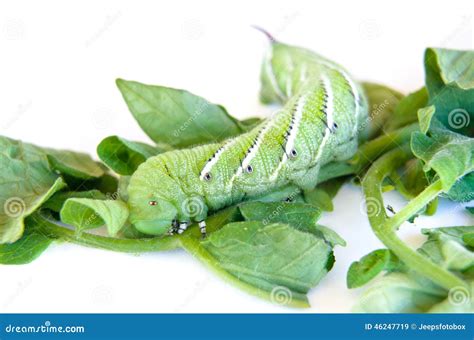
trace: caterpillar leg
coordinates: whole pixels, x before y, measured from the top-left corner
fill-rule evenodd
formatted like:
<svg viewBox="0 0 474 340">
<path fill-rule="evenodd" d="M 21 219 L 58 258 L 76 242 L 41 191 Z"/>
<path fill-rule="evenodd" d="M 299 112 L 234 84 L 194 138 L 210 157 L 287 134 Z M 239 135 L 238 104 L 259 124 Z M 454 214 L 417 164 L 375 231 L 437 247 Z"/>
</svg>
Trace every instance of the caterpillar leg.
<svg viewBox="0 0 474 340">
<path fill-rule="evenodd" d="M 205 238 L 207 234 L 206 233 L 206 222 L 204 220 L 199 222 L 199 226 L 202 237 Z"/>
<path fill-rule="evenodd" d="M 177 231 L 178 234 L 182 234 L 187 228 L 189 224 L 188 222 L 180 222 L 179 227 Z"/>
<path fill-rule="evenodd" d="M 182 234 L 187 228 L 189 224 L 188 222 L 181 222 L 179 223 L 175 220 L 174 220 L 171 227 L 168 232 L 169 235 L 180 234 Z"/>
<path fill-rule="evenodd" d="M 179 228 L 179 224 L 177 220 L 176 219 L 172 221 L 172 224 L 169 230 L 168 231 L 168 235 L 173 235 L 177 233 Z"/>
</svg>

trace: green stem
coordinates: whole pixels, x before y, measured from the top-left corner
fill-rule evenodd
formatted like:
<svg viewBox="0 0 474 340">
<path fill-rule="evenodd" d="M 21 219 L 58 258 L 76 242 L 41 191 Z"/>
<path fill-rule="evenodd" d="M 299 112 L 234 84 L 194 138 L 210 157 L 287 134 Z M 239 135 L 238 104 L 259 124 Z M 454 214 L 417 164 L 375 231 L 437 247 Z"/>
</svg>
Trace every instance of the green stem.
<svg viewBox="0 0 474 340">
<path fill-rule="evenodd" d="M 187 236 L 180 236 L 181 243 L 182 247 L 205 264 L 212 271 L 225 280 L 239 288 L 255 296 L 271 301 L 272 297 L 269 292 L 251 285 L 245 282 L 240 280 L 222 267 L 218 261 L 203 247 L 197 239 Z M 293 293 L 292 297 L 285 306 L 304 308 L 308 308 L 310 306 L 305 295 Z"/>
<path fill-rule="evenodd" d="M 429 186 L 391 219 L 388 218 L 385 211 L 381 188 L 383 181 L 390 173 L 410 159 L 412 155 L 408 145 L 404 145 L 403 147 L 392 150 L 377 160 L 368 171 L 362 183 L 364 192 L 366 197 L 367 206 L 375 206 L 375 213 L 369 213 L 369 220 L 374 232 L 381 242 L 401 259 L 408 267 L 431 280 L 435 283 L 444 288 L 449 290 L 455 287 L 466 286 L 466 283 L 454 274 L 442 268 L 428 258 L 414 250 L 407 245 L 396 235 L 395 230 L 404 222 L 420 210 L 432 200 L 440 193 L 440 184 L 436 182 Z"/>
<path fill-rule="evenodd" d="M 421 210 L 430 202 L 436 198 L 442 191 L 442 184 L 440 180 L 437 180 L 423 190 L 418 196 L 413 199 L 401 210 L 386 222 L 390 226 L 391 230 L 396 230 L 401 224 L 409 219 L 416 214 Z"/>
<path fill-rule="evenodd" d="M 34 214 L 28 218 L 33 223 L 35 228 L 47 236 L 56 239 L 63 240 L 85 246 L 121 252 L 134 253 L 160 251 L 164 251 L 179 248 L 180 244 L 178 237 L 161 237 L 137 239 L 121 239 L 96 235 L 88 233 L 77 234 L 75 231 L 59 225 L 38 214 Z"/>
<path fill-rule="evenodd" d="M 374 139 L 360 146 L 356 154 L 351 161 L 357 168 L 357 172 L 359 173 L 378 158 L 378 157 L 396 147 L 404 144 L 410 140 L 412 132 L 419 130 L 418 123 L 415 123 L 385 134 Z"/>
</svg>

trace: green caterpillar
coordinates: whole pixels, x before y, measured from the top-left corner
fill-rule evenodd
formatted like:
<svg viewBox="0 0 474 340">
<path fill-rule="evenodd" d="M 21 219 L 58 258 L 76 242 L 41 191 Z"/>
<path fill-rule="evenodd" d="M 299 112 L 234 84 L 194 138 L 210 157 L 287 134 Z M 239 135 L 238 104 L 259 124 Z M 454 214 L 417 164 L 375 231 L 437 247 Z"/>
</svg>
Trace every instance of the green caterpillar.
<svg viewBox="0 0 474 340">
<path fill-rule="evenodd" d="M 316 185 L 320 167 L 332 161 L 346 160 L 355 153 L 368 114 L 366 98 L 360 86 L 338 65 L 306 49 L 283 44 L 271 39 L 271 47 L 262 65 L 261 78 L 261 100 L 265 103 L 282 103 L 282 108 L 248 132 L 223 142 L 168 152 L 150 158 L 138 168 L 131 178 L 128 189 L 131 221 L 141 232 L 157 235 L 168 231 L 182 233 L 192 221 L 199 222 L 202 234 L 206 232 L 205 220 L 209 212 L 264 194 L 289 184 L 305 189 L 311 189 Z"/>
</svg>

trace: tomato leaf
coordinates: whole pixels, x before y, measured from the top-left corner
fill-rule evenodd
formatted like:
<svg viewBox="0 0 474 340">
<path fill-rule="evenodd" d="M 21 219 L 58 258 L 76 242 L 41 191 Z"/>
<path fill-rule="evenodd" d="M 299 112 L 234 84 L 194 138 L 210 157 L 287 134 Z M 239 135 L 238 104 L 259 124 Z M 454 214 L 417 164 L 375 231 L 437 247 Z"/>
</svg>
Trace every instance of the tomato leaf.
<svg viewBox="0 0 474 340">
<path fill-rule="evenodd" d="M 210 103 L 206 100 L 187 91 L 159 86 L 146 85 L 138 82 L 117 79 L 116 83 L 134 117 L 140 126 L 149 137 L 158 144 L 162 143 L 180 148 L 194 145 L 219 141 L 238 134 L 242 132 L 237 120 L 230 116 L 222 106 Z"/>
</svg>

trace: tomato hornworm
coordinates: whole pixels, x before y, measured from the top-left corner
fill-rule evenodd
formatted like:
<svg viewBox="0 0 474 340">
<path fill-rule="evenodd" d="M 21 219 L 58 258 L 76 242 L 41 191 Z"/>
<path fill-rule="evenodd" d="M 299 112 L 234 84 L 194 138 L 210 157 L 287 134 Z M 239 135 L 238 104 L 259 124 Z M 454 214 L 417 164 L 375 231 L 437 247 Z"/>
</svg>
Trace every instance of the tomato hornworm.
<svg viewBox="0 0 474 340">
<path fill-rule="evenodd" d="M 205 220 L 209 212 L 261 195 L 290 184 L 304 190 L 315 188 L 321 166 L 333 161 L 346 160 L 355 154 L 368 113 L 367 101 L 361 88 L 342 67 L 331 61 L 306 49 L 281 43 L 271 38 L 271 46 L 262 64 L 260 97 L 264 104 L 279 103 L 283 106 L 248 132 L 222 142 L 166 152 L 150 158 L 132 175 L 128 189 L 131 221 L 138 230 L 148 234 L 159 235 L 168 231 L 182 233 L 192 221 L 199 222 L 201 232 L 205 235 Z"/>
</svg>

